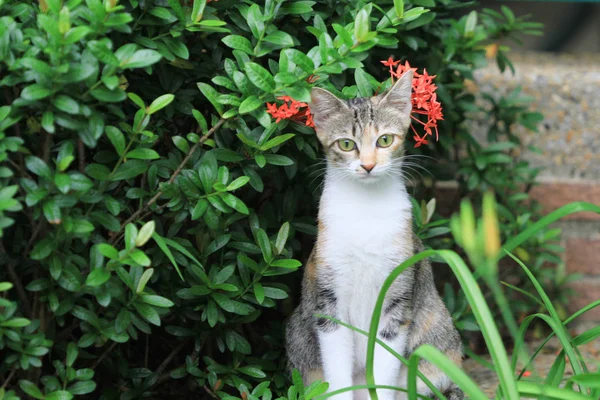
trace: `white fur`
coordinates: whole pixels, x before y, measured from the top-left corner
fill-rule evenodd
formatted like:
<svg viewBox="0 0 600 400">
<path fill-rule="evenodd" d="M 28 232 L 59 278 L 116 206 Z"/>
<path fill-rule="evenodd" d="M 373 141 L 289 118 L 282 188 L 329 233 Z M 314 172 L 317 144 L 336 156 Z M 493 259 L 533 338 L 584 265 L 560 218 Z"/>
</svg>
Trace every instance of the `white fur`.
<svg viewBox="0 0 600 400">
<path fill-rule="evenodd" d="M 327 175 L 319 212 L 319 218 L 325 229 L 319 233 L 319 253 L 326 265 L 334 270 L 337 304 L 340 320 L 368 332 L 373 309 L 382 284 L 391 270 L 408 257 L 408 246 L 402 247 L 394 244 L 407 232 L 411 232 L 411 205 L 404 184 L 398 178 L 340 175 L 330 170 Z M 346 328 L 339 328 L 332 332 L 321 333 L 319 337 L 324 365 L 325 380 L 330 383 L 330 390 L 340 389 L 352 383 L 352 373 L 364 376 L 367 342 L 366 336 L 351 331 Z M 400 362 L 378 345 L 375 354 L 375 380 L 377 384 L 397 385 L 400 373 Z M 402 354 L 405 346 L 405 335 L 401 335 L 387 343 Z M 391 391 L 381 391 L 381 399 L 394 399 L 395 393 Z M 352 369 L 346 367 L 345 363 L 352 364 Z M 339 395 L 339 399 L 353 397 Z M 387 321 L 382 320 L 380 327 Z"/>
</svg>

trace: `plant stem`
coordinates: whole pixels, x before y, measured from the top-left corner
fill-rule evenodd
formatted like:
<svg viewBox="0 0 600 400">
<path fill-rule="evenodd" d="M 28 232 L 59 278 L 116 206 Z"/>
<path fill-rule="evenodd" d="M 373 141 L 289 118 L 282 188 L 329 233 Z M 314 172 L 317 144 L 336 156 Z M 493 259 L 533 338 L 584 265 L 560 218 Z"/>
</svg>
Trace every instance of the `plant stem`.
<svg viewBox="0 0 600 400">
<path fill-rule="evenodd" d="M 172 184 L 187 163 L 198 148 L 220 128 L 227 120 L 222 118 L 191 148 L 167 182 L 167 184 Z M 147 209 L 151 206 L 163 195 L 164 191 L 159 190 L 144 206 L 140 208 L 123 223 L 120 230 L 109 243 L 113 244 L 116 242 L 120 232 L 124 229 L 126 225 L 134 221 Z"/>
</svg>

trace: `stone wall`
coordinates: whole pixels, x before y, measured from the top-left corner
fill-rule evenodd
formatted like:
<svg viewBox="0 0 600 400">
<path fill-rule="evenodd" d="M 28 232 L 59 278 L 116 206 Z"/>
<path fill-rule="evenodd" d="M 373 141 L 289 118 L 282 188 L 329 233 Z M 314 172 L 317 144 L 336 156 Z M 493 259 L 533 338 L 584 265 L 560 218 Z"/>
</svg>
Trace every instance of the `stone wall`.
<svg viewBox="0 0 600 400">
<path fill-rule="evenodd" d="M 541 149 L 540 153 L 525 150 L 519 155 L 541 170 L 538 181 L 539 185 L 532 190 L 531 196 L 541 203 L 546 213 L 573 201 L 584 201 L 600 205 L 600 55 L 579 55 L 529 53 L 511 55 L 516 71 L 514 76 L 509 72 L 501 73 L 492 61 L 491 66 L 476 73 L 477 89 L 489 93 L 507 93 L 521 85 L 523 94 L 534 97 L 533 108 L 543 113 L 545 117 L 536 133 L 524 129 L 518 132 L 526 145 L 534 145 Z M 580 273 L 582 278 L 571 284 L 576 293 L 569 304 L 571 313 L 600 298 L 600 215 L 591 213 L 581 213 L 570 216 L 555 225 L 562 230 L 563 259 L 569 272 Z M 600 322 L 600 307 L 582 316 L 580 320 Z M 478 116 L 479 122 L 471 127 L 473 135 L 485 131 L 486 117 Z"/>
</svg>

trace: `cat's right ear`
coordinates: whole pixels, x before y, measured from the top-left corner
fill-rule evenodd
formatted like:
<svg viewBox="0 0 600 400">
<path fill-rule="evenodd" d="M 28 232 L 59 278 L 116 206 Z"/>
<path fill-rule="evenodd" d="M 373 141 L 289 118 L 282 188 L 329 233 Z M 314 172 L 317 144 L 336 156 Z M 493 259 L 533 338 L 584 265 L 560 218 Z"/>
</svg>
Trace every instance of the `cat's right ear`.
<svg viewBox="0 0 600 400">
<path fill-rule="evenodd" d="M 317 132 L 318 134 L 320 130 L 327 130 L 327 125 L 341 115 L 345 114 L 349 109 L 345 103 L 330 92 L 322 88 L 314 87 L 311 91 L 311 99 L 310 108 Z"/>
</svg>

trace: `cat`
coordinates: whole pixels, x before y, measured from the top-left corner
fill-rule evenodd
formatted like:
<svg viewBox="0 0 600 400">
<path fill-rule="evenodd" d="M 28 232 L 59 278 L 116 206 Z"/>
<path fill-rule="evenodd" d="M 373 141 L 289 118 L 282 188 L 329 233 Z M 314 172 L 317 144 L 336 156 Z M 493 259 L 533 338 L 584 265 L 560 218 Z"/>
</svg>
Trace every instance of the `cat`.
<svg viewBox="0 0 600 400">
<path fill-rule="evenodd" d="M 403 147 L 410 122 L 413 71 L 407 71 L 388 91 L 373 97 L 344 101 L 322 88 L 312 88 L 310 108 L 314 119 L 316 134 L 326 153 L 327 164 L 323 191 L 319 206 L 317 242 L 304 268 L 301 301 L 286 324 L 286 345 L 289 369 L 299 369 L 306 385 L 318 379 L 329 383 L 329 392 L 365 382 L 367 338 L 326 318 L 317 318 L 315 314 L 327 315 L 367 331 L 378 294 L 383 282 L 395 267 L 414 254 L 423 250 L 421 242 L 412 232 L 411 202 L 402 178 Z M 377 337 L 407 358 L 419 346 L 426 343 L 437 347 L 460 367 L 462 360 L 462 342 L 449 314 L 434 285 L 431 264 L 423 261 L 402 272 L 387 294 Z M 378 344 L 375 349 L 374 370 L 376 384 L 406 387 L 407 368 Z M 448 399 L 456 400 L 464 398 L 463 392 L 432 364 L 422 359 L 419 369 Z M 399 391 L 377 389 L 381 400 L 404 399 L 405 393 Z M 333 399 L 346 400 L 369 397 L 365 390 L 338 394 Z M 416 389 L 423 395 L 432 395 L 420 378 Z"/>
</svg>

